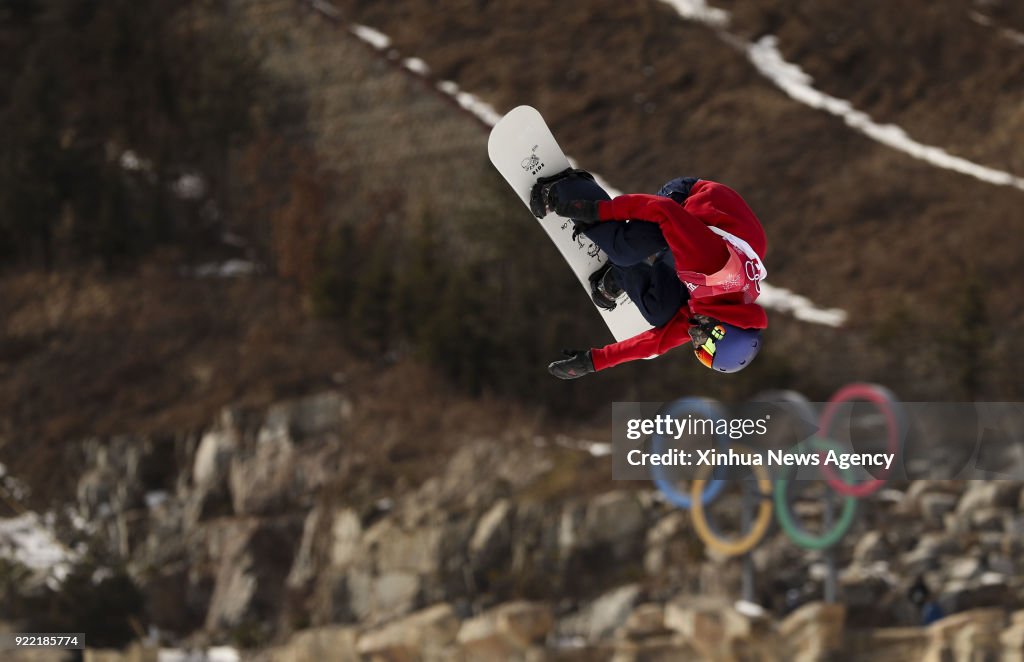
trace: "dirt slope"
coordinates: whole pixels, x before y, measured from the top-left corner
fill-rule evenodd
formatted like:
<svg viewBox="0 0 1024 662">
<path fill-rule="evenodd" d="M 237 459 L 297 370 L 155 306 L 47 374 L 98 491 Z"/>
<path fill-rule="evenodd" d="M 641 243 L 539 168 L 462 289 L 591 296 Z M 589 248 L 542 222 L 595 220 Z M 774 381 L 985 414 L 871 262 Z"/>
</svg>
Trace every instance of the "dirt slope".
<svg viewBox="0 0 1024 662">
<path fill-rule="evenodd" d="M 883 379 L 922 397 L 957 397 L 955 380 L 945 380 L 943 364 L 957 360 L 957 330 L 972 313 L 959 302 L 976 297 L 978 282 L 993 323 L 992 356 L 985 359 L 986 389 L 1006 397 L 1015 392 L 1011 372 L 1000 372 L 1021 349 L 1022 306 L 1014 284 L 1020 250 L 1005 238 L 1016 234 L 1024 193 L 940 169 L 876 143 L 850 129 L 839 119 L 798 104 L 763 78 L 745 58 L 707 26 L 681 20 L 672 9 L 657 1 L 627 3 L 463 2 L 445 3 L 444 11 L 419 0 L 383 4 L 362 0 L 343 0 L 343 19 L 375 27 L 392 37 L 397 53 L 423 57 L 439 79 L 452 79 L 502 110 L 526 102 L 542 110 L 568 152 L 624 190 L 651 191 L 670 176 L 693 174 L 727 182 L 745 195 L 768 227 L 770 282 L 852 311 L 851 338 L 773 316 L 774 337 L 809 370 L 820 370 L 822 360 L 834 364 L 828 382 L 851 377 Z M 822 90 L 847 97 L 882 121 L 901 122 L 914 137 L 991 166 L 1024 172 L 1018 93 L 1024 62 L 1024 49 L 966 19 L 969 3 L 939 9 L 913 3 L 874 3 L 864 8 L 825 0 L 808 4 L 729 2 L 735 32 L 753 37 L 771 32 L 780 35 L 784 53 L 809 70 Z"/>
</svg>

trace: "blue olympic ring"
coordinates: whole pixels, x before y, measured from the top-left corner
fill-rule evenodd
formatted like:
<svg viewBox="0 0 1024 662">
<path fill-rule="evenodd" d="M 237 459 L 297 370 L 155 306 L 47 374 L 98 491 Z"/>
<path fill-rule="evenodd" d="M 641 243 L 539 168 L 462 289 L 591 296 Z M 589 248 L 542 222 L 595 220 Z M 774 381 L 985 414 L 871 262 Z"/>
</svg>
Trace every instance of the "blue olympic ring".
<svg viewBox="0 0 1024 662">
<path fill-rule="evenodd" d="M 657 413 L 670 415 L 674 418 L 680 418 L 691 412 L 716 421 L 726 419 L 725 411 L 713 401 L 694 397 L 686 397 L 672 401 Z M 671 503 L 680 508 L 690 510 L 692 503 L 690 495 L 678 489 L 674 480 L 667 476 L 663 467 L 655 464 L 651 469 L 652 479 L 659 489 Z M 702 494 L 701 504 L 707 506 L 719 495 L 726 485 L 726 481 L 718 478 L 711 478 Z M 652 451 L 658 455 L 668 450 L 666 438 L 659 433 L 651 436 Z M 724 450 L 729 442 L 728 437 L 723 433 L 716 432 L 715 436 L 718 447 Z"/>
</svg>

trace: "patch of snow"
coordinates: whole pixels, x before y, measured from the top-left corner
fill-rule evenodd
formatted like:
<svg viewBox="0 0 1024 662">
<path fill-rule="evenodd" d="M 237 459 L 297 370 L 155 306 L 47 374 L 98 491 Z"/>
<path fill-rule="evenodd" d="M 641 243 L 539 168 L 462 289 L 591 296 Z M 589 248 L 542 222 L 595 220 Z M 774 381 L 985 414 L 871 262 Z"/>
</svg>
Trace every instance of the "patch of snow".
<svg viewBox="0 0 1024 662">
<path fill-rule="evenodd" d="M 779 50 L 777 38 L 769 35 L 747 46 L 748 58 L 761 73 L 770 79 L 792 98 L 804 104 L 842 118 L 848 126 L 887 146 L 939 167 L 961 173 L 992 184 L 1014 187 L 1024 191 L 1024 179 L 1006 172 L 980 165 L 952 155 L 940 148 L 923 144 L 910 138 L 901 127 L 891 124 L 879 124 L 864 112 L 854 109 L 849 101 L 831 96 L 813 88 L 813 79 L 799 67 L 786 61 Z"/>
<path fill-rule="evenodd" d="M 993 18 L 974 10 L 968 10 L 968 16 L 971 20 L 979 25 L 996 29 L 1002 37 L 1020 46 L 1024 46 L 1024 33 L 1011 28 L 997 27 Z"/>
<path fill-rule="evenodd" d="M 993 22 L 991 18 L 971 9 L 968 13 L 969 18 L 974 22 L 978 24 L 983 26 L 988 27 L 992 26 Z"/>
<path fill-rule="evenodd" d="M 167 501 L 169 497 L 168 492 L 163 490 L 158 490 L 145 493 L 145 501 L 148 509 L 155 509 Z"/>
<path fill-rule="evenodd" d="M 228 232 L 226 232 L 221 235 L 221 240 L 224 244 L 240 248 L 245 248 L 248 244 L 244 238 L 236 234 Z"/>
<path fill-rule="evenodd" d="M 781 287 L 772 286 L 766 283 L 761 283 L 761 294 L 756 302 L 766 308 L 791 314 L 797 319 L 811 323 L 833 327 L 840 327 L 845 323 L 848 317 L 846 311 L 838 308 L 819 308 L 808 298 Z"/>
<path fill-rule="evenodd" d="M 96 525 L 92 522 L 80 514 L 77 509 L 71 506 L 66 506 L 64 511 L 67 519 L 75 530 L 88 533 L 94 533 L 96 529 Z"/>
<path fill-rule="evenodd" d="M 132 150 L 127 150 L 121 154 L 120 160 L 120 164 L 125 170 L 134 171 L 146 171 L 150 170 L 151 166 L 150 162 L 142 159 Z"/>
<path fill-rule="evenodd" d="M 200 198 L 206 193 L 206 184 L 202 177 L 197 174 L 191 173 L 180 176 L 174 183 L 172 187 L 176 195 L 183 199 L 190 200 L 195 200 Z"/>
<path fill-rule="evenodd" d="M 417 74 L 423 76 L 429 75 L 429 67 L 422 59 L 415 57 L 407 58 L 402 62 L 404 67 Z"/>
<path fill-rule="evenodd" d="M 27 512 L 12 518 L 0 519 L 0 557 L 13 560 L 35 571 L 46 572 L 58 583 L 64 579 L 70 570 L 71 563 L 74 559 L 70 551 L 59 542 L 51 531 L 47 529 L 39 515 L 33 512 Z"/>
<path fill-rule="evenodd" d="M 157 655 L 158 662 L 239 662 L 241 657 L 237 649 L 229 646 L 217 646 L 202 650 L 189 650 L 173 648 L 159 648 Z"/>
<path fill-rule="evenodd" d="M 237 662 L 241 659 L 239 653 L 235 648 L 226 646 L 221 646 L 219 647 L 211 647 L 207 652 L 209 662 Z"/>
<path fill-rule="evenodd" d="M 349 29 L 354 35 L 378 50 L 383 50 L 388 48 L 392 43 L 390 38 L 379 31 L 364 25 L 356 24 Z"/>
<path fill-rule="evenodd" d="M 977 164 L 953 155 L 938 147 L 926 145 L 914 140 L 901 128 L 895 125 L 877 123 L 864 112 L 856 110 L 849 101 L 830 96 L 814 88 L 812 79 L 798 66 L 786 61 L 779 50 L 777 37 L 769 35 L 753 43 L 744 43 L 735 35 L 727 34 L 728 43 L 738 43 L 745 49 L 749 60 L 757 70 L 796 101 L 843 118 L 847 125 L 878 142 L 936 166 L 970 176 L 995 185 L 1010 186 L 1024 190 L 1024 179 L 1007 172 Z M 708 24 L 718 29 L 728 26 L 729 14 L 723 10 L 710 7 L 702 0 L 660 0 L 676 10 L 682 18 Z M 992 24 L 991 19 L 976 11 L 969 11 L 969 17 L 977 23 L 987 26 Z M 1024 45 L 1024 34 L 1002 28 L 1003 36 Z"/>
<path fill-rule="evenodd" d="M 201 265 L 194 270 L 193 275 L 199 278 L 217 277 L 226 278 L 248 276 L 252 275 L 258 271 L 258 265 L 249 261 L 237 259 L 233 259 L 222 263 L 209 263 Z"/>
<path fill-rule="evenodd" d="M 463 108 L 477 117 L 487 125 L 492 126 L 496 124 L 501 118 L 502 114 L 498 112 L 490 105 L 471 94 L 467 92 L 461 91 L 457 84 L 452 81 L 441 81 L 437 86 L 439 90 L 452 97 Z"/>
<path fill-rule="evenodd" d="M 6 467 L 0 463 L 0 489 L 4 490 L 11 498 L 18 502 L 22 502 L 28 495 L 28 491 L 27 487 L 13 476 L 7 474 Z"/>
<path fill-rule="evenodd" d="M 682 18 L 699 22 L 718 28 L 724 28 L 728 26 L 730 18 L 728 12 L 721 9 L 708 6 L 704 0 L 662 0 L 662 2 L 674 8 Z"/>
<path fill-rule="evenodd" d="M 737 600 L 734 604 L 734 609 L 739 613 L 750 618 L 758 618 L 763 617 L 766 613 L 763 607 L 753 602 L 745 600 Z"/>
<path fill-rule="evenodd" d="M 311 0 L 311 4 L 314 9 L 332 18 L 340 18 L 341 12 L 332 4 L 324 0 Z"/>
</svg>

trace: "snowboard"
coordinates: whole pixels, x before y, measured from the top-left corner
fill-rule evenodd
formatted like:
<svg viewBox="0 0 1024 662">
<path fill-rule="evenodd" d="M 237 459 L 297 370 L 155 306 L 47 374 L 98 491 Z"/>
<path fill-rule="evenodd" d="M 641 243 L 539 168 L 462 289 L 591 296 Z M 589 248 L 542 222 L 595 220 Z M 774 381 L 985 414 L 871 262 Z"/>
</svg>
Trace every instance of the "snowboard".
<svg viewBox="0 0 1024 662">
<path fill-rule="evenodd" d="M 554 175 L 572 166 L 562 151 L 540 113 L 535 109 L 525 105 L 514 108 L 493 127 L 488 140 L 488 152 L 491 162 L 529 209 L 531 191 L 538 178 Z M 571 220 L 550 213 L 538 222 L 555 245 L 590 298 L 589 276 L 607 262 L 607 256 L 581 233 L 575 240 L 572 236 L 574 226 Z M 617 299 L 616 309 L 610 311 L 594 306 L 617 341 L 624 340 L 651 328 L 630 299 L 624 294 Z"/>
</svg>

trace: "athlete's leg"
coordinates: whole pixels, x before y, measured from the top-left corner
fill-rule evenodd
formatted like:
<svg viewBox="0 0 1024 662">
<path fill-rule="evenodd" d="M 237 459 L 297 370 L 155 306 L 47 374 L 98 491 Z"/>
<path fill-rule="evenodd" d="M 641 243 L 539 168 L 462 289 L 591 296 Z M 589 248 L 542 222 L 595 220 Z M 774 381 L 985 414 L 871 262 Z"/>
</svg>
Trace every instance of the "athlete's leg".
<svg viewBox="0 0 1024 662">
<path fill-rule="evenodd" d="M 643 262 L 629 266 L 617 266 L 613 267 L 618 282 L 638 308 L 645 319 L 654 327 L 665 325 L 689 299 L 689 292 L 677 276 L 671 259 L 659 258 L 652 266 Z"/>
<path fill-rule="evenodd" d="M 667 245 L 659 229 L 657 224 L 637 221 L 631 222 L 608 221 L 599 223 L 583 233 L 588 238 L 607 254 L 613 264 L 624 266 L 636 264 L 665 249 Z M 594 180 L 582 176 L 570 176 L 552 185 L 559 200 L 610 200 L 608 195 Z"/>
<path fill-rule="evenodd" d="M 651 256 L 661 252 L 668 247 L 657 224 L 643 221 L 603 221 L 582 233 L 607 254 L 612 263 L 619 266 L 630 266 L 644 262 Z"/>
</svg>

